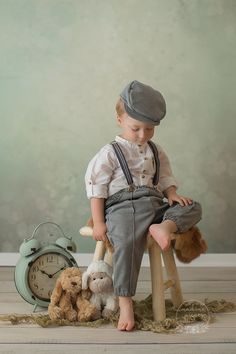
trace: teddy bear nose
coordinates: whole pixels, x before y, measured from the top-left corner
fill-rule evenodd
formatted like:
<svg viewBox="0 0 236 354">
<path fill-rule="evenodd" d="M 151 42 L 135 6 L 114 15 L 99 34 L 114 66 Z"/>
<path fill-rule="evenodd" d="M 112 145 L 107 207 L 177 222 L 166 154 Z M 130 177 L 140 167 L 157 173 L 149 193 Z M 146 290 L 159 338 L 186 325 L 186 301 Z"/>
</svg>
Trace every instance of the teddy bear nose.
<svg viewBox="0 0 236 354">
<path fill-rule="evenodd" d="M 78 284 L 76 282 L 72 282 L 70 283 L 74 286 Z"/>
</svg>

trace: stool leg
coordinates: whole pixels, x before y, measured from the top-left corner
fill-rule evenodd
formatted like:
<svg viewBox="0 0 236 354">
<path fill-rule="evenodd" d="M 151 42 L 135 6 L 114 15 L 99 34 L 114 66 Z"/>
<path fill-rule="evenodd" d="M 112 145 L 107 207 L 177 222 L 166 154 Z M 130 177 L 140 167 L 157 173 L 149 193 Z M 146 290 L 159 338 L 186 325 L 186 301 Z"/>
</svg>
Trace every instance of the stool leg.
<svg viewBox="0 0 236 354">
<path fill-rule="evenodd" d="M 171 295 L 172 301 L 175 307 L 179 307 L 183 302 L 182 290 L 181 289 L 179 277 L 176 265 L 172 248 L 171 248 L 167 251 L 162 253 L 162 255 L 166 270 L 168 278 L 168 279 L 173 280 L 174 284 L 170 289 L 171 289 Z"/>
<path fill-rule="evenodd" d="M 152 298 L 153 316 L 155 321 L 161 321 L 165 319 L 166 318 L 165 303 L 164 289 L 163 278 L 162 266 L 161 255 L 161 250 L 159 246 L 156 242 L 153 242 L 151 246 L 149 247 L 148 252 L 149 250 L 150 266 L 151 271 L 152 293 Z"/>
<path fill-rule="evenodd" d="M 93 259 L 93 261 L 102 260 L 104 259 L 105 251 L 106 253 L 105 243 L 102 241 L 98 241 L 97 240 L 94 254 Z"/>
</svg>

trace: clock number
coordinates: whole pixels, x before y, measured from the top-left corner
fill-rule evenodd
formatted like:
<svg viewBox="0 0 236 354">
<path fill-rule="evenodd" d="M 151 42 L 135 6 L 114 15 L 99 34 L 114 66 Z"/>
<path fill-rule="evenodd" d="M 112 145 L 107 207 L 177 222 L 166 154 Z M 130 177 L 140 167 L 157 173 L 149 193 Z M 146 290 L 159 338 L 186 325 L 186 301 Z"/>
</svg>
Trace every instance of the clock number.
<svg viewBox="0 0 236 354">
<path fill-rule="evenodd" d="M 44 262 L 43 259 L 39 259 L 38 263 L 40 267 L 41 266 L 44 266 Z"/>
<path fill-rule="evenodd" d="M 38 272 L 39 271 L 39 267 L 37 266 L 33 266 L 32 271 L 34 272 Z"/>
<path fill-rule="evenodd" d="M 47 258 L 47 263 L 52 263 L 53 261 L 53 257 L 54 259 L 53 255 L 49 256 Z"/>
</svg>

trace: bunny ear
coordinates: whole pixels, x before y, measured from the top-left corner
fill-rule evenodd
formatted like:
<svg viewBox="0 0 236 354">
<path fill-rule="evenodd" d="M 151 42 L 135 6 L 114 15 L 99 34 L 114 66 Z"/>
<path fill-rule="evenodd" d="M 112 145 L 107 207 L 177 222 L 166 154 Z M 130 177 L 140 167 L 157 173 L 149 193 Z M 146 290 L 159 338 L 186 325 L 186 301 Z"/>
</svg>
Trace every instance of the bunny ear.
<svg viewBox="0 0 236 354">
<path fill-rule="evenodd" d="M 84 272 L 82 275 L 82 289 L 86 290 L 87 288 L 88 290 L 88 282 L 89 274 L 88 272 Z"/>
</svg>

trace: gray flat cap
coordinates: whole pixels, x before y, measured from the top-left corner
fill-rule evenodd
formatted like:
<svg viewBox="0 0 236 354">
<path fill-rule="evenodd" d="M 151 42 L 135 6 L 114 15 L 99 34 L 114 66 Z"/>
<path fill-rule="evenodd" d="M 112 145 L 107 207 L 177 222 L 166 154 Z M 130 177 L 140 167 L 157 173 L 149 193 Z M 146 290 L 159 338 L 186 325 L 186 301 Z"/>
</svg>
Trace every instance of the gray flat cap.
<svg viewBox="0 0 236 354">
<path fill-rule="evenodd" d="M 125 87 L 120 96 L 123 102 L 126 113 L 131 117 L 140 121 L 153 125 L 159 125 L 161 120 L 163 119 L 166 113 L 166 104 L 162 94 L 158 91 L 149 86 L 135 80 L 134 80 Z"/>
</svg>

